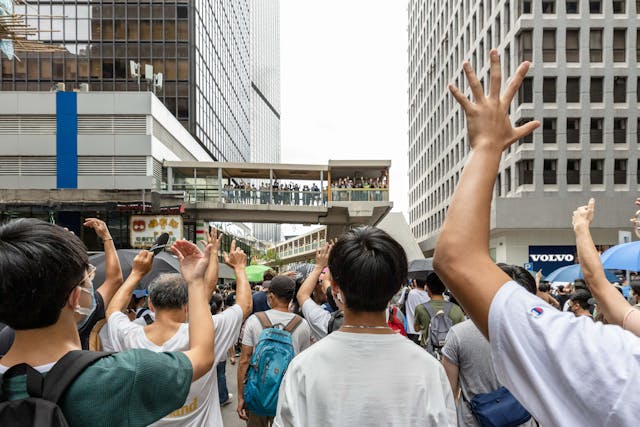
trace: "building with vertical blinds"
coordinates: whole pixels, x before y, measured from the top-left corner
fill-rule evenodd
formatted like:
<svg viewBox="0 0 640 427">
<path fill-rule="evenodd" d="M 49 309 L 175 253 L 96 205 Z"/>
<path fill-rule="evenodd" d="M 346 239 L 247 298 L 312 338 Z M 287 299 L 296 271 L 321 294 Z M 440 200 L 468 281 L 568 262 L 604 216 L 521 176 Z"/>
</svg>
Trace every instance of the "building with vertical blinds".
<svg viewBox="0 0 640 427">
<path fill-rule="evenodd" d="M 462 61 L 469 60 L 484 84 L 488 82 L 489 51 L 493 46 L 500 51 L 504 77 L 512 75 L 521 61 L 528 60 L 533 64 L 510 108 L 512 120 L 518 125 L 534 119 L 541 121 L 541 128 L 505 151 L 497 178 L 491 220 L 491 253 L 496 261 L 534 267 L 531 255 L 554 251 L 575 245 L 571 224 L 571 212 L 594 196 L 598 204 L 593 230 L 596 243 L 606 245 L 619 243 L 618 231 L 631 231 L 629 219 L 635 211 L 633 203 L 640 187 L 638 123 L 640 39 L 640 2 L 627 0 L 503 0 L 490 2 L 473 0 L 442 2 L 411 0 L 409 4 L 409 143 L 410 225 L 424 253 L 432 253 L 451 198 L 469 152 L 463 113 L 447 90 L 447 84 L 453 83 L 470 95 L 462 69 Z"/>
<path fill-rule="evenodd" d="M 57 83 L 65 83 L 67 90 L 79 89 L 84 82 L 90 91 L 144 91 L 152 89 L 144 77 L 144 65 L 152 65 L 154 73 L 163 73 L 163 87 L 155 92 L 165 105 L 215 159 L 222 161 L 250 161 L 251 80 L 250 75 L 250 17 L 248 0 L 228 2 L 198 0 L 152 1 L 61 1 L 31 0 L 26 5 L 16 4 L 16 13 L 26 15 L 27 24 L 40 30 L 36 37 L 44 42 L 62 44 L 68 51 L 61 53 L 35 53 L 19 55 L 22 61 L 12 61 L 0 57 L 0 91 L 48 91 Z M 141 64 L 143 76 L 140 84 L 130 73 L 130 60 Z"/>
</svg>

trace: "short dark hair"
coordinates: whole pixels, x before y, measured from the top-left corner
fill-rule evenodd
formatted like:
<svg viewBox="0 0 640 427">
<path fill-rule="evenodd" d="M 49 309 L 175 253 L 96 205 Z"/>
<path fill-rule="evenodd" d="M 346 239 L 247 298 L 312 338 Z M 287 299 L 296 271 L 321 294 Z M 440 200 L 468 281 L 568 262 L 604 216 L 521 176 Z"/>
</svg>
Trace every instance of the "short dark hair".
<svg viewBox="0 0 640 427">
<path fill-rule="evenodd" d="M 407 277 L 408 264 L 406 254 L 401 245 L 384 231 L 371 227 L 364 227 L 351 230 L 343 234 L 334 245 L 329 257 L 329 266 L 333 280 L 337 283 L 345 297 L 345 304 L 350 310 L 365 312 L 383 311 L 392 297 L 400 288 Z"/>
<path fill-rule="evenodd" d="M 570 301 L 579 304 L 582 309 L 590 309 L 589 300 L 592 296 L 587 290 L 581 289 L 577 289 L 570 297 Z"/>
<path fill-rule="evenodd" d="M 17 330 L 31 329 L 47 327 L 56 323 L 71 291 L 82 281 L 88 267 L 88 257 L 86 248 L 78 237 L 59 226 L 35 219 L 29 218 L 14 220 L 0 226 L 0 302 L 0 321 Z"/>
<path fill-rule="evenodd" d="M 435 272 L 430 272 L 426 279 L 426 284 L 429 290 L 433 294 L 441 295 L 445 292 L 446 288 L 443 282 Z"/>
<path fill-rule="evenodd" d="M 632 279 L 634 280 L 631 280 L 630 285 L 631 289 L 633 290 L 636 295 L 640 296 L 640 280 L 636 279 Z"/>
<path fill-rule="evenodd" d="M 496 264 L 514 281 L 518 284 L 525 288 L 528 292 L 535 295 L 537 293 L 537 289 L 535 281 L 531 273 L 522 267 L 515 265 L 510 265 L 502 263 Z"/>
<path fill-rule="evenodd" d="M 542 292 L 546 292 L 550 291 L 551 287 L 549 283 L 547 282 L 542 282 L 538 287 L 538 289 Z"/>
<path fill-rule="evenodd" d="M 152 281 L 148 288 L 149 292 L 149 298 L 155 309 L 179 309 L 188 303 L 188 294 L 186 282 L 180 273 L 166 273 L 160 275 Z"/>
<path fill-rule="evenodd" d="M 427 280 L 425 279 L 421 279 L 415 278 L 412 280 L 415 280 L 417 287 L 420 288 L 424 289 L 427 284 Z"/>
<path fill-rule="evenodd" d="M 576 278 L 573 284 L 575 289 L 576 288 L 579 288 L 588 289 L 587 285 L 584 279 L 582 279 L 578 278 L 577 280 Z"/>
</svg>

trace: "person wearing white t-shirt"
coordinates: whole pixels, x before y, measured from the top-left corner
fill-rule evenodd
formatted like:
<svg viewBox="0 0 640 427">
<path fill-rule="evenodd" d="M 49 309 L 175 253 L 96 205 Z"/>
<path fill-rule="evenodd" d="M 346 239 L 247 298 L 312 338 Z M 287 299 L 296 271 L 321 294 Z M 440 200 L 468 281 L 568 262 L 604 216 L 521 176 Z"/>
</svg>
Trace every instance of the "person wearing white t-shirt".
<svg viewBox="0 0 640 427">
<path fill-rule="evenodd" d="M 406 310 L 407 330 L 407 334 L 410 339 L 417 344 L 419 344 L 420 336 L 420 331 L 416 331 L 414 326 L 415 320 L 415 310 L 417 306 L 430 301 L 430 298 L 425 288 L 427 283 L 426 280 L 418 279 L 413 279 L 413 287 L 409 292 L 406 298 L 407 298 L 405 306 Z"/>
<path fill-rule="evenodd" d="M 251 412 L 246 408 L 244 397 L 245 380 L 254 349 L 258 343 L 261 334 L 264 328 L 256 314 L 252 314 L 246 321 L 242 339 L 242 350 L 238 364 L 237 376 L 238 406 L 237 411 L 240 418 L 246 421 L 248 427 L 268 426 L 272 424 L 273 417 L 261 416 Z M 267 294 L 271 309 L 263 312 L 272 325 L 281 325 L 285 328 L 297 315 L 289 311 L 289 305 L 293 298 L 295 290 L 295 282 L 289 277 L 281 275 L 273 278 Z M 311 331 L 306 320 L 301 319 L 301 323 L 291 332 L 291 337 L 294 353 L 298 354 L 310 346 Z"/>
<path fill-rule="evenodd" d="M 327 243 L 316 251 L 316 262 L 314 268 L 308 276 L 298 291 L 296 296 L 298 303 L 301 307 L 303 316 L 308 322 L 311 329 L 312 339 L 316 342 L 327 336 L 328 332 L 328 325 L 332 315 L 325 309 L 314 301 L 311 296 L 323 271 L 328 266 L 328 258 L 332 247 L 332 243 Z M 336 303 L 340 310 L 340 302 Z M 323 292 L 327 292 L 325 288 Z M 333 290 L 329 291 L 333 294 Z"/>
<path fill-rule="evenodd" d="M 514 97 L 528 71 L 529 63 L 520 64 L 501 96 L 502 69 L 496 49 L 490 51 L 489 89 L 487 96 L 470 64 L 466 61 L 463 66 L 474 101 L 451 84 L 450 90 L 465 112 L 468 137 L 472 150 L 465 165 L 440 232 L 433 260 L 434 268 L 485 337 L 489 339 L 494 367 L 499 380 L 543 426 L 629 426 L 638 424 L 637 410 L 629 398 L 640 394 L 640 339 L 616 325 L 607 325 L 555 309 L 511 280 L 492 260 L 489 253 L 491 202 L 502 154 L 505 149 L 540 126 L 540 121 L 531 121 L 517 128 L 512 127 L 508 112 Z"/>
<path fill-rule="evenodd" d="M 280 387 L 277 411 L 274 426 L 364 426 L 381 425 L 411 426 L 415 425 L 436 426 L 456 426 L 456 413 L 452 393 L 442 365 L 422 349 L 390 328 L 384 318 L 388 302 L 399 289 L 407 276 L 407 261 L 404 249 L 384 231 L 373 228 L 362 228 L 350 231 L 341 236 L 332 248 L 329 258 L 331 285 L 344 308 L 344 323 L 338 331 L 332 333 L 297 356 L 290 364 Z"/>
<path fill-rule="evenodd" d="M 107 325 L 111 344 L 115 351 L 123 351 L 128 349 L 141 348 L 157 352 L 177 351 L 189 348 L 189 325 L 186 321 L 188 297 L 184 280 L 180 274 L 162 274 L 149 285 L 149 305 L 155 314 L 155 320 L 152 324 L 144 326 L 131 321 L 121 310 L 128 300 L 127 296 L 132 290 L 130 286 L 123 285 L 114 298 L 107 311 L 108 319 Z M 237 341 L 243 319 L 251 312 L 251 293 L 245 270 L 246 256 L 242 250 L 236 247 L 233 241 L 229 254 L 224 254 L 225 262 L 234 269 L 237 280 L 237 291 L 236 304 L 223 312 L 212 316 L 215 329 L 215 355 L 213 367 L 202 377 L 193 383 L 183 406 L 160 420 L 151 425 L 156 426 L 222 426 L 218 388 L 216 364 L 225 358 L 228 350 Z M 205 278 L 210 296 L 213 292 L 218 274 L 218 252 L 221 238 L 217 238 L 210 253 L 210 267 Z"/>
</svg>

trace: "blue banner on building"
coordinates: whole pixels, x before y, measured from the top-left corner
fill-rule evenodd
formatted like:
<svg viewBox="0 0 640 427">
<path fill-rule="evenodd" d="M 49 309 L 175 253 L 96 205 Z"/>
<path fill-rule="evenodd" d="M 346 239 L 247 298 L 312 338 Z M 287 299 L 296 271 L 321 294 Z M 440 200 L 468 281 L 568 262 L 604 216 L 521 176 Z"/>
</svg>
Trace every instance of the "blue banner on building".
<svg viewBox="0 0 640 427">
<path fill-rule="evenodd" d="M 544 276 L 548 275 L 555 270 L 564 266 L 575 264 L 576 260 L 576 246 L 529 246 L 529 254 L 528 263 L 532 265 L 531 271 L 537 271 L 541 269 Z"/>
</svg>

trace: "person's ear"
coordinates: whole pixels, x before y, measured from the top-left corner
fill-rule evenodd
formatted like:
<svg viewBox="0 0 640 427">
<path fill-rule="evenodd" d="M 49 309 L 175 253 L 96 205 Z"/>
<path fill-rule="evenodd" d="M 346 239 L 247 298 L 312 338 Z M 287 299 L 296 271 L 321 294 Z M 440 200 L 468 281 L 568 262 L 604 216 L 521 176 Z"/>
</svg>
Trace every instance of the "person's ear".
<svg viewBox="0 0 640 427">
<path fill-rule="evenodd" d="M 76 286 L 69 294 L 68 298 L 67 299 L 67 306 L 73 310 L 75 310 L 77 306 L 78 307 L 81 294 L 80 286 Z"/>
<path fill-rule="evenodd" d="M 147 303 L 148 301 L 148 306 L 151 311 L 155 313 L 155 308 L 152 303 L 150 298 L 148 298 Z"/>
</svg>

